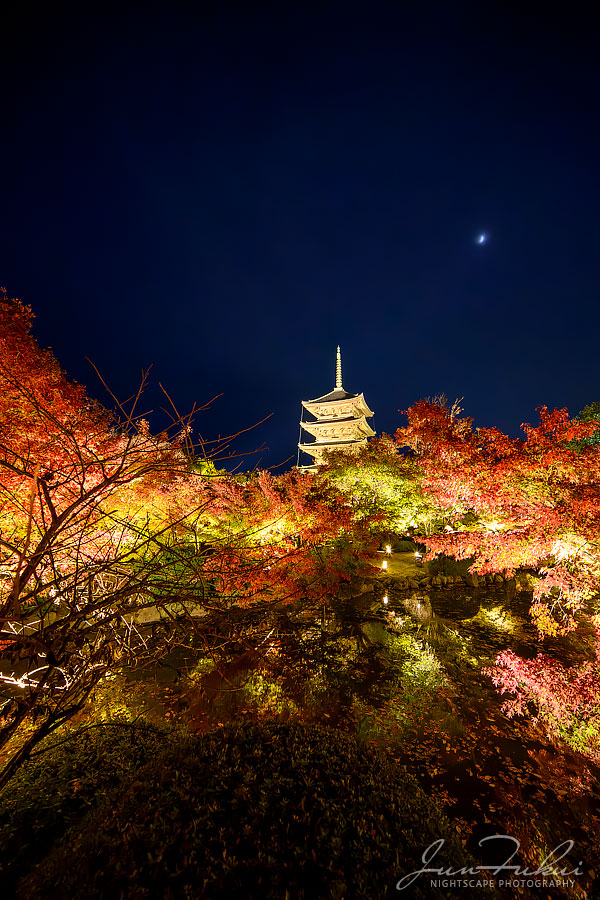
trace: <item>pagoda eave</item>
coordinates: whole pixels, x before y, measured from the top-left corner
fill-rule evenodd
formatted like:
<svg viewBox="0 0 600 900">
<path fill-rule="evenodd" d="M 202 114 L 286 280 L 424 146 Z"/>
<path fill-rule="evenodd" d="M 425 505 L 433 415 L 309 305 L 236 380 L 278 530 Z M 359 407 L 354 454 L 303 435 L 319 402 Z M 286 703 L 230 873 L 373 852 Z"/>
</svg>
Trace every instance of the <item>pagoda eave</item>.
<svg viewBox="0 0 600 900">
<path fill-rule="evenodd" d="M 361 440 L 341 441 L 326 443 L 322 443 L 316 442 L 308 444 L 298 444 L 300 450 L 317 459 L 322 459 L 324 453 L 338 451 L 349 452 L 356 452 L 368 444 L 365 438 Z"/>
<path fill-rule="evenodd" d="M 364 418 L 360 419 L 348 419 L 337 422 L 333 420 L 310 422 L 300 422 L 302 428 L 317 439 L 323 442 L 328 442 L 340 440 L 359 440 L 364 438 L 373 436 L 375 432 L 366 421 Z"/>
<path fill-rule="evenodd" d="M 321 419 L 325 417 L 330 417 L 334 418 L 360 415 L 366 417 L 371 417 L 375 414 L 368 406 L 362 394 L 358 395 L 351 395 L 347 398 L 327 400 L 326 398 L 320 398 L 316 400 L 312 400 L 302 401 L 302 406 L 309 412 L 317 418 Z"/>
</svg>

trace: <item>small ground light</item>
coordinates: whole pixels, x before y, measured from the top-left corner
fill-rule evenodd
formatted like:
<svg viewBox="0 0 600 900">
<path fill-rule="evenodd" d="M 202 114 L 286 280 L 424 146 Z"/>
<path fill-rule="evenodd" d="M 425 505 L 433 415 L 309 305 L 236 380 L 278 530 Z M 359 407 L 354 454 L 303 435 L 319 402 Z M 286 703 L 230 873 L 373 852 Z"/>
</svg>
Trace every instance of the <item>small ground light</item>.
<svg viewBox="0 0 600 900">
<path fill-rule="evenodd" d="M 384 559 L 382 563 L 382 568 L 383 570 L 387 570 L 388 564 L 387 560 Z"/>
<path fill-rule="evenodd" d="M 391 554 L 391 547 L 388 543 L 385 548 L 386 553 L 389 555 Z"/>
<path fill-rule="evenodd" d="M 383 602 L 386 606 L 388 603 L 388 595 L 386 594 L 383 598 Z"/>
</svg>

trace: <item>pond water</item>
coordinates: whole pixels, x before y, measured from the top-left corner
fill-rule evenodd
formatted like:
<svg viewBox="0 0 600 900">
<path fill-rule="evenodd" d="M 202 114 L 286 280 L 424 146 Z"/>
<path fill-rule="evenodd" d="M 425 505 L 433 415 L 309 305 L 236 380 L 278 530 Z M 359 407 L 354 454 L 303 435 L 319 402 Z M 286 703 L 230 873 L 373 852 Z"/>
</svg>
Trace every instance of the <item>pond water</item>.
<svg viewBox="0 0 600 900">
<path fill-rule="evenodd" d="M 501 698 L 481 668 L 493 663 L 499 651 L 509 648 L 524 656 L 534 656 L 541 647 L 527 614 L 531 596 L 511 594 L 503 589 L 486 593 L 445 591 L 410 596 L 388 590 L 386 605 L 381 590 L 347 602 L 335 601 L 312 618 L 293 610 L 278 619 L 253 647 L 246 647 L 226 665 L 216 670 L 210 657 L 199 658 L 195 648 L 180 649 L 154 677 L 163 679 L 162 702 L 169 715 L 183 719 L 193 730 L 202 731 L 236 718 L 298 718 L 348 730 L 377 745 L 409 769 L 444 810 L 477 857 L 479 840 L 491 834 L 507 834 L 521 841 L 520 863 L 536 867 L 544 855 L 564 840 L 574 840 L 572 865 L 582 860 L 586 874 L 567 890 L 512 891 L 511 896 L 586 897 L 590 892 L 600 848 L 600 769 L 581 755 L 549 741 L 544 725 L 532 718 L 506 718 Z M 568 665 L 590 657 L 590 648 L 572 637 L 547 640 L 543 649 Z"/>
</svg>

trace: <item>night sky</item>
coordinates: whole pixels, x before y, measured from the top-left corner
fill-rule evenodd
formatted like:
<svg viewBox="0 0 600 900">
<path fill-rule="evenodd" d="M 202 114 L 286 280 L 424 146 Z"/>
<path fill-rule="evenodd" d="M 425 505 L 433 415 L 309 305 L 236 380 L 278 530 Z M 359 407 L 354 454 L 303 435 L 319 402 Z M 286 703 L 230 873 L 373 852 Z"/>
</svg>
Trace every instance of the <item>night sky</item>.
<svg viewBox="0 0 600 900">
<path fill-rule="evenodd" d="M 462 406 L 481 425 L 495 425 L 515 436 L 539 405 L 567 406 L 572 414 L 599 397 L 600 57 L 595 23 L 564 6 L 563 19 L 504 10 L 495 5 L 416 4 L 418 11 L 403 3 L 249 3 L 238 7 L 223 3 L 106 6 L 48 7 L 42 16 L 24 4 L 2 24 L 2 226 L 0 284 L 34 308 L 38 342 L 53 349 L 66 370 L 104 403 L 108 400 L 85 358 L 90 356 L 119 397 L 130 395 L 148 364 L 182 410 L 223 393 L 197 425 L 206 438 L 234 432 L 272 413 L 270 421 L 239 441 L 240 450 L 266 443 L 270 449 L 244 461 L 244 467 L 295 462 L 301 401 L 327 393 L 334 385 L 336 344 L 342 347 L 345 389 L 366 394 L 377 431 L 393 432 L 404 420 L 399 411 L 423 396 L 465 397 Z M 151 390 L 147 403 L 157 409 L 159 397 Z"/>
</svg>

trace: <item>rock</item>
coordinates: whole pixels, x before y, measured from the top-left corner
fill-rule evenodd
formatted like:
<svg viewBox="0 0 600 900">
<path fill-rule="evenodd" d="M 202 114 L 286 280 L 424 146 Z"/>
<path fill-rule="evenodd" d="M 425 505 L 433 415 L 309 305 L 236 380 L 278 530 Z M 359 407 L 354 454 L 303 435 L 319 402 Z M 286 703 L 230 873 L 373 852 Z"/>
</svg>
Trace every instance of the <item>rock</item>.
<svg viewBox="0 0 600 900">
<path fill-rule="evenodd" d="M 412 590 L 418 590 L 419 586 L 419 582 L 413 579 L 409 579 L 408 584 L 408 588 Z"/>
<path fill-rule="evenodd" d="M 406 598 L 402 602 L 404 607 L 409 615 L 418 620 L 425 620 L 433 618 L 433 611 L 430 598 L 426 594 L 416 595 L 416 594 Z"/>
<path fill-rule="evenodd" d="M 466 620 L 470 619 L 477 614 L 480 608 L 480 597 L 479 593 L 469 592 L 465 592 L 457 596 L 453 611 L 453 617 L 462 620 Z"/>
<path fill-rule="evenodd" d="M 536 580 L 534 576 L 528 572 L 518 572 L 515 577 L 517 592 L 532 592 L 535 587 Z"/>
<path fill-rule="evenodd" d="M 441 577 L 442 576 L 437 575 L 432 578 L 432 585 L 435 587 L 441 587 L 443 583 Z"/>
<path fill-rule="evenodd" d="M 375 586 L 373 582 L 365 581 L 359 578 L 354 577 L 348 582 L 343 582 L 338 586 L 337 593 L 337 597 L 342 600 L 350 600 L 361 596 L 364 594 L 373 593 Z"/>
<path fill-rule="evenodd" d="M 352 592 L 352 588 L 351 584 L 347 583 L 341 583 L 337 589 L 337 597 L 342 600 L 349 600 L 353 596 Z"/>
<path fill-rule="evenodd" d="M 419 579 L 419 586 L 424 587 L 429 586 L 431 583 L 432 579 L 428 576 L 424 576 Z"/>
<path fill-rule="evenodd" d="M 504 577 L 500 574 L 496 574 L 495 579 L 496 583 L 500 584 L 504 583 Z"/>
<path fill-rule="evenodd" d="M 476 573 L 468 573 L 465 577 L 465 583 L 470 587 L 476 588 L 479 587 L 479 579 Z"/>
</svg>

